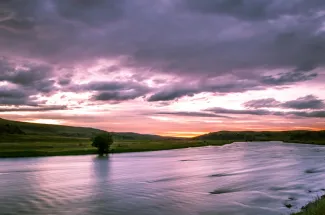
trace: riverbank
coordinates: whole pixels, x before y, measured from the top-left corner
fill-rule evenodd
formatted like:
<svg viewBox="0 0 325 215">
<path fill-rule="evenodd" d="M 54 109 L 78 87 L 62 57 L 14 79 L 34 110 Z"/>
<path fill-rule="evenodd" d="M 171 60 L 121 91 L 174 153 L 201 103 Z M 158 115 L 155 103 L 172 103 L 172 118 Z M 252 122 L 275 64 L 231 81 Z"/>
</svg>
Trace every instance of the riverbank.
<svg viewBox="0 0 325 215">
<path fill-rule="evenodd" d="M 319 198 L 313 202 L 310 203 L 303 207 L 301 212 L 295 213 L 291 215 L 325 215 L 325 195 L 323 195 L 323 196 Z"/>
<path fill-rule="evenodd" d="M 4 136 L 0 136 L 0 158 L 29 157 L 54 156 L 77 155 L 81 155 L 96 154 L 96 149 L 91 146 L 91 142 L 89 138 L 80 138 L 70 137 L 54 136 L 32 135 L 8 135 Z M 137 152 L 152 151 L 167 150 L 193 147 L 212 146 L 220 146 L 236 142 L 247 142 L 244 140 L 211 140 L 189 139 L 169 139 L 147 140 L 115 140 L 114 144 L 111 147 L 111 153 Z M 319 140 L 315 141 L 291 141 L 289 142 L 310 144 L 325 145 L 325 140 Z"/>
<path fill-rule="evenodd" d="M 0 158 L 29 157 L 54 156 L 75 155 L 81 155 L 96 154 L 96 149 L 91 146 L 91 142 L 89 138 L 76 138 L 52 136 L 22 135 L 15 135 L 17 136 L 4 137 L 0 138 Z M 111 147 L 111 153 L 136 152 L 167 150 L 194 147 L 199 147 L 211 145 L 215 146 L 219 146 L 231 143 L 235 141 L 223 140 L 206 141 L 189 139 L 164 139 L 162 140 L 115 140 L 114 144 Z"/>
</svg>

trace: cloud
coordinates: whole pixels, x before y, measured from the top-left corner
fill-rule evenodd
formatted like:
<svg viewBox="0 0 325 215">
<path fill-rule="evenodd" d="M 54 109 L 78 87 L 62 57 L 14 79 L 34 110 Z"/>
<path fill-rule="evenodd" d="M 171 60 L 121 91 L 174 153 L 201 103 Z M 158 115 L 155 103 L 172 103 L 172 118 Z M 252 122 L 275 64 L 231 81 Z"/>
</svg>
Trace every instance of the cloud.
<svg viewBox="0 0 325 215">
<path fill-rule="evenodd" d="M 78 73 L 86 73 L 87 66 L 97 64 L 99 59 L 111 62 L 113 66 L 107 67 L 106 75 L 114 74 L 117 70 L 132 72 L 134 76 L 129 78 L 144 77 L 150 78 L 158 74 L 166 74 L 180 81 L 172 81 L 168 84 L 152 89 L 139 88 L 134 86 L 128 88 L 110 83 L 96 83 L 87 90 L 94 93 L 93 100 L 113 100 L 122 101 L 148 95 L 148 101 L 167 101 L 204 92 L 213 93 L 223 93 L 243 92 L 299 83 L 305 81 L 313 81 L 321 72 L 315 69 L 325 67 L 325 34 L 322 29 L 325 18 L 320 12 L 325 7 L 321 0 L 286 1 L 278 0 L 210 0 L 202 1 L 188 0 L 166 1 L 160 0 L 156 1 L 146 0 L 136 1 L 114 0 L 105 1 L 77 0 L 66 1 L 62 0 L 42 0 L 28 1 L 22 4 L 20 0 L 2 1 L 0 20 L 0 55 L 13 59 L 30 61 L 24 70 L 16 69 L 12 72 L 6 72 L 0 79 L 22 86 L 34 94 L 67 91 L 72 88 L 74 77 L 63 77 L 52 69 L 61 66 L 67 68 L 79 68 Z M 223 82 L 222 77 L 232 75 L 232 81 Z M 277 74 L 279 70 L 288 72 Z"/>
<path fill-rule="evenodd" d="M 123 14 L 125 0 L 95 0 L 97 1 L 89 0 L 73 0 L 71 1 L 60 0 L 53 2 L 59 15 L 66 19 L 79 22 L 85 23 L 91 26 L 101 26 L 106 24 L 112 21 L 115 21 L 120 18 Z"/>
<path fill-rule="evenodd" d="M 15 98 L 25 98 L 26 96 L 26 94 L 24 92 L 17 89 L 2 87 L 0 87 L 0 97 Z"/>
<path fill-rule="evenodd" d="M 58 81 L 59 85 L 64 86 L 69 85 L 71 83 L 71 79 L 67 78 L 62 78 Z"/>
<path fill-rule="evenodd" d="M 306 95 L 308 96 L 298 98 L 298 99 L 290 101 L 284 102 L 282 105 L 282 107 L 293 109 L 323 109 L 325 108 L 325 104 L 323 100 L 319 99 L 316 97 L 312 95 Z"/>
<path fill-rule="evenodd" d="M 44 64 L 40 64 L 23 61 L 15 61 L 11 59 L 4 58 L 0 58 L 0 106 L 9 105 L 37 106 L 41 102 L 37 101 L 37 96 L 41 95 L 46 96 L 58 92 L 58 90 L 55 84 L 56 82 L 53 71 L 53 67 Z"/>
<path fill-rule="evenodd" d="M 288 112 L 282 111 L 271 111 L 263 109 L 247 110 L 237 110 L 222 108 L 216 107 L 218 108 L 211 108 L 204 110 L 210 112 L 217 114 L 221 114 L 240 115 L 247 115 L 266 116 L 268 115 L 279 116 L 287 117 L 292 116 L 300 117 L 313 118 L 321 118 L 325 117 L 325 112 L 324 110 L 318 111 L 309 111 L 311 112 L 303 111 L 286 111 Z"/>
<path fill-rule="evenodd" d="M 247 71 L 257 68 L 299 68 L 303 64 L 309 64 L 313 67 L 324 65 L 324 34 L 319 31 L 322 26 L 323 16 L 317 16 L 317 11 L 321 11 L 324 6 L 320 0 L 287 2 L 278 0 L 251 0 L 244 0 L 236 1 L 232 0 L 200 1 L 191 0 L 167 1 L 151 1 L 147 0 L 137 1 L 114 0 L 106 1 L 102 0 L 96 1 L 87 0 L 77 1 L 52 0 L 27 2 L 23 5 L 17 0 L 8 1 L 3 8 L 8 12 L 2 18 L 2 25 L 6 27 L 1 30 L 0 44 L 2 48 L 2 53 L 40 59 L 48 62 L 72 65 L 99 59 L 118 59 L 118 66 L 129 67 L 135 70 L 144 70 L 157 71 L 171 74 L 204 75 L 223 75 L 230 72 L 235 73 L 242 73 L 243 68 Z M 214 12 L 215 16 L 203 16 L 195 11 L 210 11 Z M 26 31 L 18 34 L 6 29 L 26 29 Z M 9 25 L 8 21 L 21 23 Z M 186 5 L 180 9 L 179 5 Z M 295 15 L 288 19 L 288 15 Z M 254 22 L 257 18 L 261 22 Z M 268 19 L 275 19 L 271 23 Z"/>
<path fill-rule="evenodd" d="M 148 98 L 149 103 L 150 102 L 163 101 L 169 101 L 185 96 L 193 96 L 195 92 L 196 94 L 198 91 L 198 89 L 192 88 L 172 87 L 170 88 L 164 89 L 155 93 Z"/>
<path fill-rule="evenodd" d="M 257 21 L 277 19 L 283 16 L 308 15 L 307 14 L 315 13 L 322 10 L 325 6 L 321 0 L 297 1 L 268 0 L 207 0 L 203 1 L 189 0 L 185 0 L 187 6 L 190 10 L 199 12 L 205 14 L 222 14 L 234 17 L 241 19 Z"/>
<path fill-rule="evenodd" d="M 323 110 L 319 111 L 305 112 L 295 112 L 294 114 L 298 116 L 307 117 L 320 118 L 324 118 L 325 116 L 325 111 Z"/>
<path fill-rule="evenodd" d="M 67 106 L 46 106 L 42 107 L 38 107 L 32 108 L 33 107 L 21 108 L 0 108 L 0 112 L 41 112 L 57 110 L 66 110 L 67 108 Z"/>
<path fill-rule="evenodd" d="M 135 91 L 121 91 L 123 92 L 118 91 L 115 91 L 111 92 L 103 92 L 99 93 L 94 96 L 94 99 L 98 101 L 124 101 L 133 99 L 137 98 L 144 95 L 143 94 L 143 93 Z"/>
<path fill-rule="evenodd" d="M 293 109 L 311 109 L 315 110 L 319 109 L 323 109 L 325 108 L 325 104 L 323 100 L 319 99 L 313 95 L 308 95 L 306 96 L 297 98 L 297 99 L 284 102 L 280 102 L 276 100 L 273 98 L 262 99 L 256 100 L 252 100 L 244 103 L 244 106 L 247 108 L 259 109 L 260 108 L 268 108 L 277 107 Z"/>
<path fill-rule="evenodd" d="M 228 114 L 245 115 L 256 115 L 260 116 L 267 115 L 283 115 L 283 113 L 281 112 L 275 112 L 261 109 L 251 110 L 237 110 L 222 108 L 217 107 L 215 108 L 210 108 L 205 110 L 211 112 L 218 114 Z"/>
<path fill-rule="evenodd" d="M 302 71 L 292 71 L 285 73 L 281 73 L 277 75 L 271 76 L 262 76 L 261 82 L 265 84 L 278 86 L 305 81 L 311 80 L 317 77 L 317 73 Z"/>
<path fill-rule="evenodd" d="M 0 86 L 0 106 L 9 105 L 30 105 L 32 106 L 36 104 L 34 102 L 29 100 L 29 95 L 24 92 L 23 90 L 15 88 L 11 88 L 3 86 Z"/>
<path fill-rule="evenodd" d="M 81 87 L 85 88 L 86 90 L 97 91 L 102 91 L 121 90 L 131 90 L 129 89 L 145 90 L 149 88 L 144 85 L 133 81 L 93 81 L 95 82 L 91 82 Z"/>
<path fill-rule="evenodd" d="M 266 98 L 268 99 L 251 100 L 247 102 L 244 103 L 244 106 L 247 108 L 253 108 L 255 109 L 269 107 L 278 107 L 281 103 L 273 98 Z"/>
<path fill-rule="evenodd" d="M 46 65 L 22 62 L 13 62 L 10 60 L 4 58 L 0 60 L 0 81 L 5 81 L 19 86 L 31 91 L 36 91 L 42 93 L 48 93 L 55 90 L 54 86 L 55 82 L 52 78 L 53 78 L 53 68 Z"/>
<path fill-rule="evenodd" d="M 198 117 L 218 118 L 232 118 L 227 116 L 214 114 L 213 113 L 199 112 L 187 112 L 179 111 L 177 112 L 157 112 L 154 114 L 161 115 L 166 115 L 181 116 Z"/>
<path fill-rule="evenodd" d="M 151 102 L 158 101 L 168 101 L 172 100 L 186 96 L 192 96 L 195 94 L 205 92 L 218 93 L 222 94 L 227 93 L 243 92 L 251 90 L 260 90 L 264 88 L 254 81 L 244 80 L 228 80 L 220 78 L 221 79 L 210 79 L 206 80 L 204 79 L 200 81 L 188 82 L 187 85 L 185 80 L 184 83 L 178 83 L 173 86 L 168 86 L 156 92 L 147 99 Z"/>
<path fill-rule="evenodd" d="M 70 87 L 69 91 L 80 92 L 95 92 L 93 99 L 97 101 L 110 101 L 117 102 L 129 100 L 144 96 L 151 90 L 147 85 L 133 81 L 94 81 L 86 84 L 78 85 L 74 85 Z"/>
</svg>

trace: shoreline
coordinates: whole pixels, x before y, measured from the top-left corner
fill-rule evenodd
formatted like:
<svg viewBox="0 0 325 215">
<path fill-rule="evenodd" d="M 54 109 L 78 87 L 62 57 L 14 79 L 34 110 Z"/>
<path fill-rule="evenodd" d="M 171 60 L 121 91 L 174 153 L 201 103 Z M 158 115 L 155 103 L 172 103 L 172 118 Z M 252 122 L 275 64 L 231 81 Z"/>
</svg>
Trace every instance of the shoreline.
<svg viewBox="0 0 325 215">
<path fill-rule="evenodd" d="M 234 143 L 235 142 L 241 142 L 239 141 L 209 141 L 209 144 L 205 141 L 195 141 L 191 142 L 183 141 L 172 141 L 174 142 L 178 142 L 179 145 L 175 144 L 171 145 L 164 145 L 154 144 L 150 143 L 145 147 L 140 148 L 135 145 L 131 147 L 124 146 L 120 143 L 116 144 L 111 150 L 109 154 L 116 154 L 127 153 L 159 151 L 172 150 L 178 149 L 193 148 L 211 146 L 221 146 Z M 51 152 L 47 151 L 20 151 L 0 152 L 0 159 L 13 158 L 34 158 L 60 156 L 69 156 L 92 155 L 96 155 L 97 153 L 96 148 L 84 150 L 62 151 L 55 151 Z M 161 141 L 164 142 L 170 142 L 168 141 Z M 141 142 L 140 140 L 135 142 Z"/>
<path fill-rule="evenodd" d="M 112 148 L 109 154 L 131 153 L 136 152 L 143 152 L 158 151 L 180 149 L 201 147 L 212 146 L 221 146 L 238 142 L 277 142 L 297 144 L 301 144 L 325 146 L 325 141 L 320 141 L 316 142 L 312 141 L 308 142 L 302 141 L 292 141 L 292 142 L 277 140 L 255 141 L 242 141 L 238 140 L 234 141 L 226 140 L 213 140 L 203 141 L 197 140 L 193 141 L 189 140 L 176 141 L 172 140 L 166 141 L 165 139 L 161 141 L 156 141 L 148 143 L 146 140 L 143 145 L 142 141 L 136 141 L 131 144 L 127 142 L 120 142 L 114 143 Z M 30 158 L 34 157 L 37 158 L 41 157 L 64 156 L 69 156 L 92 155 L 96 155 L 97 153 L 96 148 L 89 147 L 85 149 L 79 149 L 77 148 L 73 150 L 52 151 L 32 150 L 12 150 L 8 151 L 0 152 L 0 159 L 11 158 Z M 177 144 L 167 144 L 171 142 L 175 142 Z M 168 143 L 166 144 L 160 144 L 163 143 Z M 27 142 L 23 144 L 28 144 Z"/>
<path fill-rule="evenodd" d="M 300 212 L 293 213 L 290 215 L 324 215 L 325 213 L 325 195 L 322 195 L 322 196 L 311 202 L 301 208 Z"/>
</svg>

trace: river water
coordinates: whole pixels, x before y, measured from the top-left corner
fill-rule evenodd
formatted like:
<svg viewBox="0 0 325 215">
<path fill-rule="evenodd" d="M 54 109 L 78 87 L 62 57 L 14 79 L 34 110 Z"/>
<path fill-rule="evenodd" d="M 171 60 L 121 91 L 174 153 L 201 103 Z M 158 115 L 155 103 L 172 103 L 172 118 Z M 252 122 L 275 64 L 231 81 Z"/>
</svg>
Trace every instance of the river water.
<svg viewBox="0 0 325 215">
<path fill-rule="evenodd" d="M 80 215 L 87 214 L 179 215 L 266 215 L 289 214 L 299 209 L 308 202 L 325 193 L 325 148 L 320 146 L 274 142 L 255 142 L 253 143 L 236 143 L 219 147 L 212 147 L 192 148 L 166 151 L 135 153 L 115 154 L 107 158 L 98 158 L 94 156 L 71 156 L 35 158 L 0 159 L 0 214 L 25 214 L 38 215 L 53 214 Z"/>
</svg>

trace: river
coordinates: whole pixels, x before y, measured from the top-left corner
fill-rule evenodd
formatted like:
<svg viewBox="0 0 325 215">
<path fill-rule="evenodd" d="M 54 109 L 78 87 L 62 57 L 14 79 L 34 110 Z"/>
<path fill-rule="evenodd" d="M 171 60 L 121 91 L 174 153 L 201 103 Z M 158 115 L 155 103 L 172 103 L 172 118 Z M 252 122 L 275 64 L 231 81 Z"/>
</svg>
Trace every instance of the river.
<svg viewBox="0 0 325 215">
<path fill-rule="evenodd" d="M 94 156 L 63 156 L 55 157 L 0 159 L 0 214 L 28 214 L 32 215 L 57 214 L 71 215 L 76 214 L 153 215 L 271 215 L 289 214 L 298 210 L 308 202 L 325 193 L 325 148 L 320 146 L 300 144 L 292 144 L 277 142 L 254 142 L 252 143 L 236 143 L 219 147 L 210 147 L 192 148 L 164 151 L 117 154 L 111 155 L 107 158 L 98 158 Z"/>
</svg>

